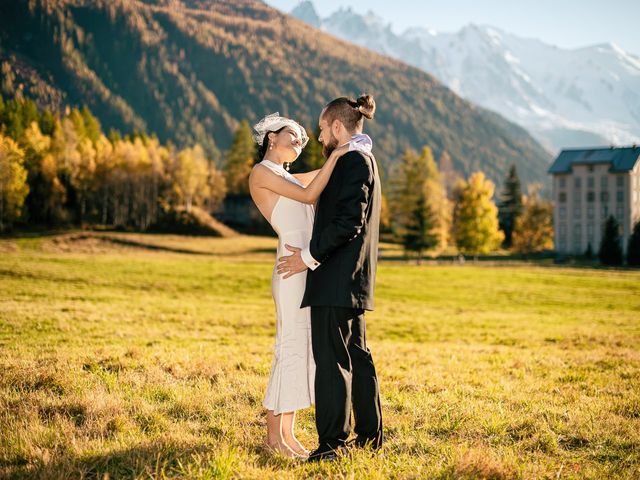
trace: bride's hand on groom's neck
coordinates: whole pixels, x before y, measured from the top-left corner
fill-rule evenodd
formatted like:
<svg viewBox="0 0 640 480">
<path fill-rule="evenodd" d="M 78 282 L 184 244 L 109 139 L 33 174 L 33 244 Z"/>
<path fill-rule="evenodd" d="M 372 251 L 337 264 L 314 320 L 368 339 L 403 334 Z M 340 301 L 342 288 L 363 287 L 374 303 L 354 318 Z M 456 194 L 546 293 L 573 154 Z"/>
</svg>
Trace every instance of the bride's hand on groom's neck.
<svg viewBox="0 0 640 480">
<path fill-rule="evenodd" d="M 346 144 L 341 146 L 337 148 L 331 153 L 330 157 L 334 157 L 335 160 L 338 160 L 340 157 L 349 152 L 349 145 L 348 143 Z"/>
</svg>

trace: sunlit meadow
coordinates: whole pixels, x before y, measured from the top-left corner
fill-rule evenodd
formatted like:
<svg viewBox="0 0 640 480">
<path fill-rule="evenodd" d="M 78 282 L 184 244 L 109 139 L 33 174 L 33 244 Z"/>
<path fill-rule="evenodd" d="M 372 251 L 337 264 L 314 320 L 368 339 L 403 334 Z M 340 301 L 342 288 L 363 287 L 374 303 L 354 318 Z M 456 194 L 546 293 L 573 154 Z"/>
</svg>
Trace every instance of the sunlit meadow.
<svg viewBox="0 0 640 480">
<path fill-rule="evenodd" d="M 381 452 L 357 451 L 335 463 L 309 465 L 275 456 L 261 448 L 265 427 L 262 399 L 271 361 L 274 332 L 274 310 L 269 285 L 275 253 L 275 239 L 243 237 L 226 239 L 149 235 L 77 232 L 71 234 L 0 239 L 0 477 L 17 478 L 372 478 L 497 479 L 640 478 L 640 272 L 519 263 L 411 264 L 400 259 L 399 253 L 385 244 L 378 274 L 376 311 L 367 315 L 369 344 L 376 362 L 381 386 L 386 443 Z M 309 448 L 315 445 L 313 409 L 299 414 L 299 437 Z"/>
</svg>

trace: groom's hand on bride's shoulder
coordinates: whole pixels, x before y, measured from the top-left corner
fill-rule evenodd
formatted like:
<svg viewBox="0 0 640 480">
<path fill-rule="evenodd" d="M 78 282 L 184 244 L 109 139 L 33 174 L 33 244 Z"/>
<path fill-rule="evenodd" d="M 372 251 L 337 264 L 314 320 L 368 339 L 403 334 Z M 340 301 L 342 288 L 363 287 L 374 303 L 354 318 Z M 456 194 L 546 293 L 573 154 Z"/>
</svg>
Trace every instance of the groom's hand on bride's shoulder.
<svg viewBox="0 0 640 480">
<path fill-rule="evenodd" d="M 284 275 L 283 279 L 287 279 L 293 275 L 300 273 L 306 270 L 307 266 L 302 259 L 301 254 L 301 248 L 295 247 L 285 244 L 285 248 L 291 252 L 293 252 L 292 255 L 279 257 L 277 271 L 278 274 Z"/>
</svg>

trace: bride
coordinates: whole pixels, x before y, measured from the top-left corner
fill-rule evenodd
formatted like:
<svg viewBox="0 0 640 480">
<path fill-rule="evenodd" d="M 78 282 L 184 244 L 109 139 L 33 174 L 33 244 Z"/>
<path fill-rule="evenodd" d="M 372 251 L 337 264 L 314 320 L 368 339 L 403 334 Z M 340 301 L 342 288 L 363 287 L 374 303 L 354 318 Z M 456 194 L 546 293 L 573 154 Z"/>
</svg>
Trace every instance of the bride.
<svg viewBox="0 0 640 480">
<path fill-rule="evenodd" d="M 259 158 L 264 159 L 254 166 L 249 178 L 250 194 L 258 209 L 278 235 L 277 258 L 290 253 L 288 246 L 307 247 L 312 233 L 314 217 L 314 204 L 324 189 L 339 158 L 350 150 L 370 148 L 369 137 L 357 139 L 334 150 L 321 169 L 305 173 L 291 174 L 284 168 L 297 159 L 308 140 L 305 129 L 294 121 L 275 113 L 267 116 L 254 126 L 255 132 L 254 138 L 259 146 Z M 314 387 L 315 365 L 311 348 L 310 307 L 300 308 L 306 284 L 306 271 L 301 274 L 280 276 L 274 266 L 272 277 L 272 292 L 276 309 L 276 336 L 273 362 L 263 405 L 267 410 L 267 448 L 291 458 L 304 457 L 309 453 L 294 435 L 295 414 L 297 410 L 309 407 L 314 401 Z"/>
</svg>

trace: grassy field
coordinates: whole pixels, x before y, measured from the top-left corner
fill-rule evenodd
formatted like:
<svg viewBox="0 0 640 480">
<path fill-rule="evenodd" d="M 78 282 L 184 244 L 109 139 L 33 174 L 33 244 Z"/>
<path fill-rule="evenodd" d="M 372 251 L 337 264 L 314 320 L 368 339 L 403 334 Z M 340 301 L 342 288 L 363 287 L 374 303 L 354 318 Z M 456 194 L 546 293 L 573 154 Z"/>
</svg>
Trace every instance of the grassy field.
<svg viewBox="0 0 640 480">
<path fill-rule="evenodd" d="M 359 451 L 333 464 L 308 465 L 273 456 L 260 448 L 265 429 L 262 401 L 271 360 L 275 317 L 269 285 L 276 241 L 269 238 L 214 239 L 148 235 L 76 233 L 0 240 L 0 477 L 17 478 L 374 478 L 493 479 L 640 478 L 640 272 L 522 264 L 411 265 L 385 260 L 379 267 L 376 311 L 368 314 L 368 339 L 380 376 L 386 444 L 380 453 Z M 315 445 L 313 410 L 300 412 L 299 437 L 309 448 Z"/>
</svg>

